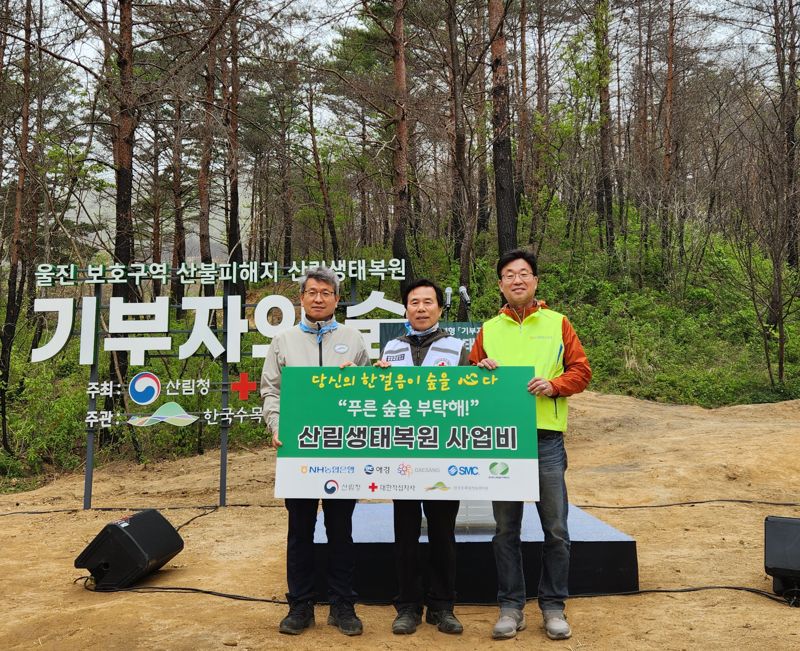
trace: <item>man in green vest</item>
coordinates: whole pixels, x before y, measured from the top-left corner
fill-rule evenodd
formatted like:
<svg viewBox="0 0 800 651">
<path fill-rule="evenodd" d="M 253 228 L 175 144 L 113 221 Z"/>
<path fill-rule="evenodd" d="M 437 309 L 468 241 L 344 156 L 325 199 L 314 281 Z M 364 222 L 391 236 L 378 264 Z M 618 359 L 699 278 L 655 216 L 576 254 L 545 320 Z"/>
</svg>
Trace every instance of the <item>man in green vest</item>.
<svg viewBox="0 0 800 651">
<path fill-rule="evenodd" d="M 550 639 L 568 639 L 572 633 L 564 612 L 568 589 L 570 542 L 567 524 L 568 500 L 565 478 L 567 459 L 563 438 L 567 425 L 567 397 L 584 390 L 591 379 L 591 370 L 583 348 L 573 328 L 565 316 L 549 309 L 544 302 L 535 298 L 538 282 L 536 257 L 530 251 L 519 249 L 502 254 L 497 264 L 499 287 L 507 302 L 496 317 L 483 324 L 470 354 L 470 362 L 490 371 L 501 365 L 534 367 L 535 376 L 528 382 L 527 389 L 536 399 L 540 501 L 536 504 L 544 534 L 541 577 L 538 589 L 538 602 L 542 611 L 545 631 Z M 497 528 L 493 543 L 498 579 L 498 599 L 500 615 L 492 632 L 495 639 L 512 638 L 527 626 L 523 612 L 526 596 L 521 547 L 522 502 L 495 501 L 492 505 Z"/>
</svg>

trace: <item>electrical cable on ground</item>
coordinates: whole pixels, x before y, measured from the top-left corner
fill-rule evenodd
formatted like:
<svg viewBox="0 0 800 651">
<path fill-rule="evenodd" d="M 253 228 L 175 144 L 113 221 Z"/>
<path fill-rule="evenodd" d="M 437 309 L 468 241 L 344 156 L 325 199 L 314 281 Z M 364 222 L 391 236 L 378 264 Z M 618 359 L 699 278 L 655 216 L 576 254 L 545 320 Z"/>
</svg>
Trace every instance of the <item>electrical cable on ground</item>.
<svg viewBox="0 0 800 651">
<path fill-rule="evenodd" d="M 111 593 L 123 592 L 146 593 L 164 592 L 198 594 L 202 594 L 235 600 L 283 604 L 289 604 L 286 600 L 263 598 L 215 591 L 197 588 L 174 586 L 151 586 L 120 588 L 98 589 L 94 587 L 94 580 L 92 576 L 83 576 L 75 579 L 72 583 L 77 583 L 82 580 L 85 589 L 92 592 Z"/>
<path fill-rule="evenodd" d="M 724 503 L 754 504 L 774 506 L 800 507 L 800 503 L 796 502 L 783 502 L 759 500 L 747 499 L 725 498 L 719 498 L 715 499 L 711 499 L 644 505 L 604 505 L 582 504 L 575 504 L 579 508 L 586 508 L 619 510 L 634 509 L 665 508 L 679 506 L 692 506 L 701 504 Z"/>
<path fill-rule="evenodd" d="M 708 586 L 693 586 L 681 588 L 654 588 L 623 592 L 596 594 L 580 594 L 570 595 L 568 599 L 628 596 L 652 594 L 667 594 L 686 593 L 713 590 L 727 590 L 751 593 L 791 607 L 800 607 L 800 589 L 789 589 L 781 596 L 775 595 L 764 590 L 743 586 L 710 585 Z M 90 575 L 76 578 L 73 583 L 83 580 L 85 590 L 108 593 L 121 592 L 150 593 L 163 592 L 204 594 L 228 599 L 281 604 L 288 604 L 286 600 L 265 598 L 214 591 L 197 588 L 173 586 L 154 586 L 106 589 L 101 590 L 93 588 L 93 579 Z M 466 606 L 494 606 L 494 603 L 465 602 L 459 605 Z M 392 602 L 370 602 L 370 605 L 391 605 Z M 535 597 L 526 600 L 535 602 Z"/>
<path fill-rule="evenodd" d="M 741 586 L 709 585 L 711 586 L 693 586 L 682 588 L 662 588 L 642 589 L 634 591 L 614 593 L 594 594 L 584 594 L 570 595 L 569 598 L 582 598 L 618 596 L 629 596 L 649 594 L 680 593 L 685 593 L 712 590 L 723 590 L 740 591 L 758 595 L 780 603 L 788 603 L 791 607 L 796 607 L 800 606 L 800 590 L 789 590 L 785 592 L 783 596 L 778 596 L 767 591 L 751 587 Z M 791 593 L 797 593 L 788 597 L 786 596 Z"/>
<path fill-rule="evenodd" d="M 162 511 L 196 509 L 216 510 L 221 507 L 218 505 L 172 505 L 174 506 L 152 507 L 93 507 L 89 509 L 76 508 L 27 511 L 25 510 L 0 513 L 0 517 L 16 515 L 44 515 L 56 513 L 77 513 L 85 511 L 112 512 L 137 512 L 152 508 Z M 239 503 L 226 505 L 227 507 L 236 508 L 283 508 L 285 505 L 281 502 L 272 504 L 257 504 Z"/>
<path fill-rule="evenodd" d="M 206 509 L 201 513 L 193 517 L 181 524 L 175 527 L 175 531 L 179 531 L 184 527 L 192 522 L 197 519 L 211 514 L 217 511 L 219 507 L 212 507 L 214 508 Z"/>
</svg>

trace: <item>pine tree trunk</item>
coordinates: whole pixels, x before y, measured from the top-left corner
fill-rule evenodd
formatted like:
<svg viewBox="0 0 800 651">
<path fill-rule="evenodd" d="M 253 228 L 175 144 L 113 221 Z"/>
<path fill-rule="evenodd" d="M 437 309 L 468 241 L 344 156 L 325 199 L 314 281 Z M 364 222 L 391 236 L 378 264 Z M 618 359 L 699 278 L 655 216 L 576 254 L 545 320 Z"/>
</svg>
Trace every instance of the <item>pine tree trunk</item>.
<svg viewBox="0 0 800 651">
<path fill-rule="evenodd" d="M 359 181 L 358 185 L 359 189 L 360 223 L 360 231 L 359 242 L 361 246 L 365 246 L 370 243 L 368 235 L 368 206 L 366 185 L 367 181 L 366 160 L 367 139 L 366 122 L 366 117 L 363 111 L 360 113 L 361 135 L 361 167 Z"/>
<path fill-rule="evenodd" d="M 609 257 L 613 255 L 615 248 L 615 233 L 613 213 L 613 193 L 611 163 L 612 159 L 612 120 L 610 104 L 610 86 L 611 63 L 609 48 L 609 13 L 608 0 L 598 0 L 595 6 L 594 30 L 595 34 L 595 57 L 598 68 L 598 86 L 600 131 L 599 164 L 596 195 L 598 216 L 604 228 L 606 251 Z"/>
<path fill-rule="evenodd" d="M 177 311 L 178 318 L 182 318 L 182 311 L 180 307 L 184 294 L 184 287 L 176 274 L 177 269 L 186 261 L 186 239 L 183 215 L 184 210 L 183 199 L 182 157 L 183 153 L 182 110 L 182 102 L 179 97 L 175 102 L 175 109 L 172 151 L 172 199 L 174 218 L 174 232 L 171 265 L 172 263 L 172 272 L 170 290 L 171 302 L 178 306 Z"/>
<path fill-rule="evenodd" d="M 152 242 L 152 261 L 155 265 L 161 263 L 162 259 L 161 212 L 162 207 L 161 192 L 161 180 L 159 166 L 160 148 L 158 124 L 159 115 L 157 110 L 153 123 L 153 146 L 152 159 L 153 157 L 151 195 L 153 219 Z M 153 298 L 160 296 L 161 292 L 161 281 L 154 278 L 152 282 Z"/>
<path fill-rule="evenodd" d="M 314 90 L 313 85 L 310 85 L 308 95 L 308 113 L 310 133 L 314 166 L 323 202 L 324 218 L 325 224 L 331 239 L 333 254 L 333 258 L 336 260 L 340 259 L 340 252 L 338 239 L 335 226 L 335 222 L 328 185 L 322 168 L 317 141 L 316 129 L 314 121 Z"/>
<path fill-rule="evenodd" d="M 406 0 L 393 0 L 393 25 L 391 41 L 393 54 L 393 76 L 395 111 L 395 141 L 393 151 L 392 166 L 394 197 L 394 221 L 392 237 L 392 256 L 406 261 L 406 279 L 400 283 L 402 288 L 414 280 L 413 268 L 406 241 L 406 234 L 409 217 L 408 158 L 407 80 L 406 75 L 404 16 Z"/>
<path fill-rule="evenodd" d="M 240 155 L 239 136 L 239 103 L 241 82 L 239 67 L 239 42 L 238 23 L 239 17 L 235 11 L 235 0 L 231 0 L 230 37 L 230 92 L 227 105 L 228 165 L 229 198 L 230 196 L 227 238 L 228 254 L 228 261 L 241 265 L 244 259 L 240 223 L 239 173 L 239 159 Z M 237 278 L 232 283 L 232 293 L 245 297 L 246 290 L 244 281 Z"/>
<path fill-rule="evenodd" d="M 490 208 L 487 163 L 486 153 L 487 149 L 487 141 L 486 96 L 485 87 L 486 81 L 485 68 L 483 60 L 477 71 L 478 99 L 476 110 L 477 138 L 476 136 L 477 150 L 478 186 L 477 213 L 477 223 L 476 228 L 478 234 L 488 231 L 491 213 Z M 478 42 L 483 44 L 485 37 L 485 14 L 479 9 L 477 13 L 477 22 Z"/>
<path fill-rule="evenodd" d="M 515 196 L 510 129 L 508 74 L 506 46 L 504 31 L 505 12 L 502 0 L 488 0 L 488 27 L 491 44 L 492 93 L 493 115 L 493 158 L 498 240 L 498 250 L 500 254 L 517 247 L 517 207 L 515 203 Z"/>
<path fill-rule="evenodd" d="M 527 43 L 527 5 L 526 0 L 520 0 L 519 13 L 519 39 L 520 47 L 519 54 L 520 58 L 519 71 L 519 91 L 517 100 L 518 125 L 516 158 L 515 167 L 515 189 L 517 206 L 521 205 L 523 196 L 527 196 L 528 190 L 528 171 L 529 161 L 528 150 L 530 142 L 530 124 L 528 106 Z"/>
<path fill-rule="evenodd" d="M 451 104 L 453 127 L 453 157 L 451 169 L 451 225 L 450 232 L 453 246 L 452 254 L 455 259 L 460 259 L 465 233 L 466 188 L 468 180 L 466 157 L 466 133 L 464 121 L 463 80 L 458 43 L 458 30 L 455 0 L 448 0 L 447 21 L 450 60 Z"/>
<path fill-rule="evenodd" d="M 211 161 L 213 145 L 213 117 L 215 106 L 215 94 L 214 87 L 216 79 L 217 53 L 216 36 L 209 41 L 207 56 L 205 76 L 205 89 L 204 116 L 201 140 L 201 157 L 198 178 L 199 218 L 199 239 L 201 262 L 208 264 L 212 262 L 210 234 L 210 206 Z M 212 0 L 209 8 L 213 25 L 219 17 L 220 0 Z M 203 285 L 204 295 L 213 296 L 215 292 L 214 285 Z"/>
<path fill-rule="evenodd" d="M 27 186 L 26 180 L 29 163 L 29 143 L 31 84 L 30 77 L 32 44 L 31 37 L 32 8 L 30 0 L 26 0 L 24 23 L 25 38 L 22 70 L 23 80 L 23 94 L 21 102 L 20 128 L 18 142 L 18 174 L 9 261 L 8 292 L 5 320 L 0 338 L 0 421 L 2 425 L 2 447 L 10 455 L 14 455 L 7 423 L 7 393 L 10 377 L 11 355 L 24 292 L 25 278 L 25 264 L 22 258 L 23 245 L 22 238 L 22 228 L 27 200 L 26 194 Z"/>
</svg>

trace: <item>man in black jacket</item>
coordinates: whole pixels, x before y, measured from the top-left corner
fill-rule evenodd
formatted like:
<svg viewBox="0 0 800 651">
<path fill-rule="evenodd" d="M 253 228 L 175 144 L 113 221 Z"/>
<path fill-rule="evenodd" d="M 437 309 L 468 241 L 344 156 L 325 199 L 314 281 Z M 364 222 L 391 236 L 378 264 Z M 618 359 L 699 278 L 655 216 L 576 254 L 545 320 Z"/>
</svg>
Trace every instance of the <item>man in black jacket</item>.
<svg viewBox="0 0 800 651">
<path fill-rule="evenodd" d="M 427 606 L 426 621 L 445 633 L 456 634 L 463 632 L 463 627 L 453 612 L 455 597 L 456 546 L 454 530 L 459 504 L 458 500 L 394 500 L 394 525 L 399 594 L 395 602 L 398 613 L 391 627 L 394 634 L 412 634 L 421 622 L 424 602 Z M 391 366 L 442 366 L 469 365 L 467 353 L 462 341 L 441 330 L 438 324 L 443 308 L 443 294 L 441 289 L 429 280 L 419 279 L 408 286 L 403 293 L 403 301 L 406 308 L 408 334 L 387 342 L 378 365 L 383 368 Z M 427 520 L 429 546 L 427 593 L 423 591 L 421 569 L 419 565 L 419 543 L 422 509 Z"/>
</svg>

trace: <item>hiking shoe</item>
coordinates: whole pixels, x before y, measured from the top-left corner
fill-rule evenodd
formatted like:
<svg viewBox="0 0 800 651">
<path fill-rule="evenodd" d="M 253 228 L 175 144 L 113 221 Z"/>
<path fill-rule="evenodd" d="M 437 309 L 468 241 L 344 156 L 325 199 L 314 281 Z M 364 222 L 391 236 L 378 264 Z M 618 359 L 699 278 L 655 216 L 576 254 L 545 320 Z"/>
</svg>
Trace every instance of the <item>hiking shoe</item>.
<svg viewBox="0 0 800 651">
<path fill-rule="evenodd" d="M 291 604 L 289 612 L 281 621 L 279 627 L 280 633 L 295 635 L 299 635 L 307 628 L 313 626 L 315 622 L 314 615 L 314 606 L 312 601 L 299 601 Z"/>
<path fill-rule="evenodd" d="M 417 627 L 421 622 L 421 611 L 411 607 L 407 607 L 399 610 L 397 615 L 392 624 L 392 632 L 397 635 L 412 634 L 416 631 Z"/>
<path fill-rule="evenodd" d="M 428 608 L 426 614 L 426 623 L 437 625 L 438 631 L 449 634 L 459 634 L 463 632 L 463 626 L 460 621 L 456 618 L 452 610 L 432 610 Z"/>
<path fill-rule="evenodd" d="M 543 611 L 543 617 L 546 636 L 552 640 L 559 640 L 571 638 L 571 629 L 562 610 L 553 610 L 551 611 Z"/>
<path fill-rule="evenodd" d="M 524 630 L 527 624 L 522 610 L 510 608 L 501 608 L 499 617 L 493 629 L 492 634 L 493 639 L 509 639 L 515 637 L 518 631 Z"/>
<path fill-rule="evenodd" d="M 350 636 L 361 635 L 363 632 L 363 626 L 361 621 L 356 615 L 353 604 L 346 602 L 336 602 L 331 605 L 330 612 L 327 622 L 330 625 L 336 626 L 343 634 Z"/>
</svg>

